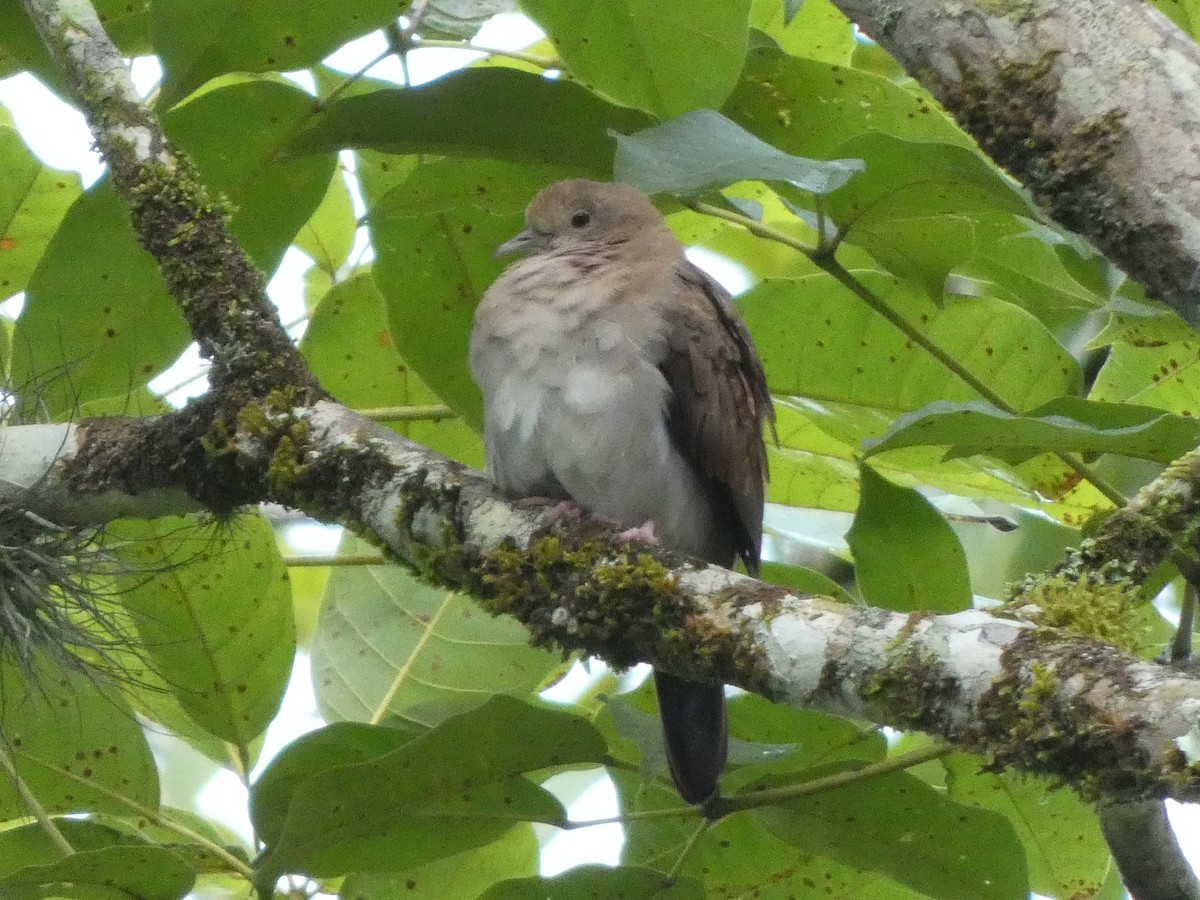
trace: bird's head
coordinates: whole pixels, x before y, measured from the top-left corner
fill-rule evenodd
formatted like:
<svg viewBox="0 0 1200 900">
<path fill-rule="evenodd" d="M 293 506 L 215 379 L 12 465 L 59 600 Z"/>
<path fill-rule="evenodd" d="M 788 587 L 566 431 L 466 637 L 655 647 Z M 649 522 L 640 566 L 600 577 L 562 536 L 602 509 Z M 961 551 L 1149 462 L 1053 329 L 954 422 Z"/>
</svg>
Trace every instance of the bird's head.
<svg viewBox="0 0 1200 900">
<path fill-rule="evenodd" d="M 496 249 L 496 257 L 517 253 L 531 255 L 602 245 L 615 245 L 669 231 L 662 217 L 646 196 L 634 187 L 617 182 L 609 183 L 576 179 L 556 182 L 542 190 L 526 208 L 526 228 Z"/>
</svg>

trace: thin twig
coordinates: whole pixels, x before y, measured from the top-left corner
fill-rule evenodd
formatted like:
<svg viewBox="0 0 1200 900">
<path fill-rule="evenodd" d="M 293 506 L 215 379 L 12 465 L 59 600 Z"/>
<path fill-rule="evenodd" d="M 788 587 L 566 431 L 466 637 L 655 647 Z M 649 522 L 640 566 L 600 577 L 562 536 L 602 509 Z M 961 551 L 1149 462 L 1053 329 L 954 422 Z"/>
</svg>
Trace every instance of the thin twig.
<svg viewBox="0 0 1200 900">
<path fill-rule="evenodd" d="M 446 40 L 428 39 L 417 37 L 413 42 L 414 49 L 430 48 L 460 50 L 509 58 L 527 63 L 547 70 L 561 68 L 562 62 L 556 58 L 539 56 L 518 51 L 479 46 L 471 43 Z"/>
</svg>

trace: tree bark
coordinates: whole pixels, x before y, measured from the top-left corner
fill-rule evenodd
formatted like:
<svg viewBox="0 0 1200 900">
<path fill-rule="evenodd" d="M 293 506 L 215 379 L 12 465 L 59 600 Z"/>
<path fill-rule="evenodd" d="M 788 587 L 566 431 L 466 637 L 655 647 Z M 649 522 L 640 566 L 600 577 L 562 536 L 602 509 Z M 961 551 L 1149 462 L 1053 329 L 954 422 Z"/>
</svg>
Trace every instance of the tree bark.
<svg viewBox="0 0 1200 900">
<path fill-rule="evenodd" d="M 1084 236 L 1193 326 L 1200 324 L 1200 180 L 1200 47 L 1149 3 L 1138 0 L 1065 0 L 951 3 L 940 0 L 832 0 L 844 12 L 934 94 L 991 157 L 1027 187 L 1043 210 L 1058 222 Z"/>
</svg>

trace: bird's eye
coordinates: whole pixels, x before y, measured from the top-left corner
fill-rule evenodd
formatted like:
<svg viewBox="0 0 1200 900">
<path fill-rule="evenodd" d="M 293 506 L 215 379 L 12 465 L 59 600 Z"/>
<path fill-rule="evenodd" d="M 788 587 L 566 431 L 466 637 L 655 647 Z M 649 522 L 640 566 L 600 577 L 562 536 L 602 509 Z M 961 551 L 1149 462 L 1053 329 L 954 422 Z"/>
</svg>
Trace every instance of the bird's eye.
<svg viewBox="0 0 1200 900">
<path fill-rule="evenodd" d="M 570 223 L 574 228 L 582 228 L 587 226 L 590 222 L 590 217 L 589 213 L 583 210 L 579 210 L 574 213 L 571 218 Z"/>
</svg>

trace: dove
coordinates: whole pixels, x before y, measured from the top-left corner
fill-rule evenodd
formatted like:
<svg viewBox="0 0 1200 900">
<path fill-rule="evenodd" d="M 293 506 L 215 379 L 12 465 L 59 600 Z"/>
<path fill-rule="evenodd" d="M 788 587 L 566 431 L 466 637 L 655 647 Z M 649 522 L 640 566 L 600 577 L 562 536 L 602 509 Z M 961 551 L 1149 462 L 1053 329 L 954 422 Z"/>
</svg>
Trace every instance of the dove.
<svg viewBox="0 0 1200 900">
<path fill-rule="evenodd" d="M 725 289 L 689 260 L 661 214 L 645 195 L 630 185 L 576 179 L 543 188 L 526 209 L 526 228 L 497 248 L 497 255 L 519 255 L 485 292 L 474 316 L 470 341 L 470 370 L 483 395 L 486 460 L 490 478 L 507 496 L 566 500 L 669 548 L 730 568 L 740 559 L 751 574 L 758 574 L 767 462 L 763 431 L 775 419 L 763 368 L 748 331 Z M 723 685 L 697 682 L 659 670 L 654 675 L 668 764 L 675 786 L 685 801 L 700 805 L 716 796 L 729 745 Z"/>
</svg>

